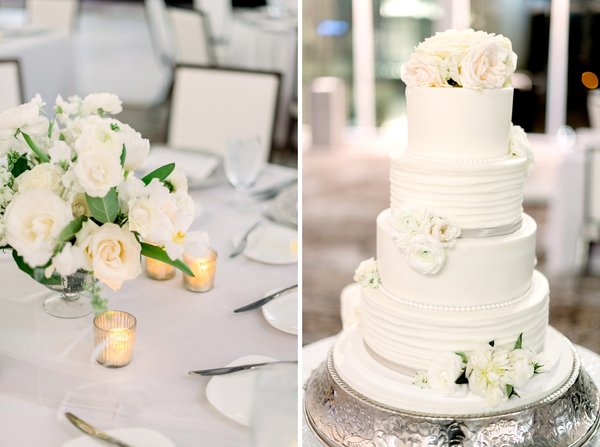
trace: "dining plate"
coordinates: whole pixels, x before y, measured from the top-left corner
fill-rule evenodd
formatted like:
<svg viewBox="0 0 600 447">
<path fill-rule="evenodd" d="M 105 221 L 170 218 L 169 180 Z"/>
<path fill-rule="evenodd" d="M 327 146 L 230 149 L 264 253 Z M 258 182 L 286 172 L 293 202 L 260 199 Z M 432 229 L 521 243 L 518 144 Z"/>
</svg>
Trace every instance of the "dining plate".
<svg viewBox="0 0 600 447">
<path fill-rule="evenodd" d="M 296 230 L 288 227 L 270 223 L 266 223 L 252 232 L 248 238 L 247 245 L 243 253 L 248 258 L 257 261 L 269 264 L 291 264 L 297 262 L 297 243 L 298 234 Z M 236 247 L 244 234 L 244 230 L 233 237 L 233 246 Z"/>
<path fill-rule="evenodd" d="M 211 405 L 225 416 L 242 425 L 249 426 L 250 420 L 251 410 L 253 403 L 255 388 L 255 380 L 259 369 L 254 369 L 234 373 L 212 377 L 206 388 L 206 396 Z M 257 355 L 249 355 L 237 359 L 225 366 L 233 366 L 247 364 L 273 361 L 274 359 L 269 357 Z"/>
<path fill-rule="evenodd" d="M 297 335 L 298 331 L 298 289 L 295 289 L 283 295 L 272 300 L 262 307 L 262 312 L 267 322 L 277 329 L 287 333 Z M 276 290 L 273 290 L 264 295 L 266 296 L 276 292 Z"/>
<path fill-rule="evenodd" d="M 172 148 L 161 146 L 153 146 L 142 168 L 141 176 L 142 176 L 168 163 L 175 163 L 177 167 L 183 170 L 187 177 L 189 189 L 198 188 L 210 186 L 219 181 L 218 169 L 221 164 L 221 158 L 215 155 L 204 152 Z"/>
<path fill-rule="evenodd" d="M 142 428 L 126 428 L 122 429 L 107 430 L 106 433 L 126 443 L 130 443 L 132 446 L 155 447 L 175 447 L 174 443 L 162 434 L 153 430 Z M 106 447 L 108 443 L 94 439 L 85 435 L 72 440 L 63 445 L 62 447 Z"/>
</svg>

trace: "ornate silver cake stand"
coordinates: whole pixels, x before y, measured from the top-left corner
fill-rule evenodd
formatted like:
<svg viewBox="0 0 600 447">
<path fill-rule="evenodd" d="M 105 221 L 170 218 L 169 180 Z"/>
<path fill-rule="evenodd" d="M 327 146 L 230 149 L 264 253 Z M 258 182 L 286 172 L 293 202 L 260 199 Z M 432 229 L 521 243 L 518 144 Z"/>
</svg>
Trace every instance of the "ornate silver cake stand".
<svg viewBox="0 0 600 447">
<path fill-rule="evenodd" d="M 581 366 L 579 355 L 574 353 L 575 361 L 571 376 L 560 389 L 538 402 L 509 411 L 490 414 L 459 416 L 429 415 L 414 413 L 385 406 L 371 400 L 353 390 L 338 375 L 334 366 L 332 350 L 326 361 L 314 371 L 305 387 L 304 411 L 305 421 L 304 431 L 305 447 L 321 446 L 338 447 L 447 447 L 501 447 L 518 446 L 555 447 L 600 446 L 600 434 L 597 429 L 600 422 L 600 396 L 593 380 Z M 600 370 L 596 365 L 593 372 L 600 377 Z"/>
</svg>

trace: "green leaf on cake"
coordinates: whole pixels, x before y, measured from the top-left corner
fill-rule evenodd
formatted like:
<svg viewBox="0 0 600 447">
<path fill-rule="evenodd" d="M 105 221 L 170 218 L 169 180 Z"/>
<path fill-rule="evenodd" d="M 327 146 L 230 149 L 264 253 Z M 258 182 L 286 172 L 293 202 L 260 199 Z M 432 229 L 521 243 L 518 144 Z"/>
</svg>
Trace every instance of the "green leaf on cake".
<svg viewBox="0 0 600 447">
<path fill-rule="evenodd" d="M 92 217 L 101 223 L 111 223 L 116 220 L 119 210 L 118 196 L 116 188 L 111 188 L 107 194 L 103 197 L 92 197 L 86 194 L 86 200 L 91 213 Z"/>
<path fill-rule="evenodd" d="M 141 252 L 142 255 L 165 263 L 174 267 L 178 269 L 189 276 L 194 276 L 193 272 L 190 269 L 183 261 L 179 259 L 175 260 L 171 260 L 165 251 L 161 248 L 157 246 L 141 242 L 140 244 L 142 249 Z"/>
<path fill-rule="evenodd" d="M 515 344 L 514 349 L 521 349 L 522 347 L 522 343 L 523 333 L 520 333 Z"/>
<path fill-rule="evenodd" d="M 455 384 L 461 385 L 464 384 L 468 384 L 469 382 L 466 376 L 466 370 L 463 369 L 461 375 L 456 379 Z"/>
</svg>

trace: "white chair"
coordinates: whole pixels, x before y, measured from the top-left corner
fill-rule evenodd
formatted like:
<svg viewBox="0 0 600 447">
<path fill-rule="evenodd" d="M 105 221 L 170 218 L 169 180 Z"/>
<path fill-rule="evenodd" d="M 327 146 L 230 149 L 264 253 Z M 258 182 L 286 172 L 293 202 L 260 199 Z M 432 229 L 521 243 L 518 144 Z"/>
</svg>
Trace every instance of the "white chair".
<svg viewBox="0 0 600 447">
<path fill-rule="evenodd" d="M 214 65 L 216 59 L 209 41 L 208 23 L 203 12 L 199 11 L 173 7 L 168 9 L 168 13 L 171 21 L 176 49 L 176 63 L 181 64 L 204 65 Z"/>
<path fill-rule="evenodd" d="M 274 127 L 280 84 L 280 73 L 192 66 L 177 66 L 175 75 L 167 140 L 168 146 L 200 150 L 220 155 L 224 154 L 231 139 L 257 136 L 261 140 L 263 159 L 268 160 L 272 146 Z"/>
<path fill-rule="evenodd" d="M 15 107 L 23 103 L 23 95 L 19 60 L 0 60 L 0 113 L 7 109 Z"/>
<path fill-rule="evenodd" d="M 154 47 L 159 59 L 170 71 L 175 64 L 176 57 L 175 39 L 172 27 L 164 0 L 145 0 L 145 9 L 151 38 Z"/>
<path fill-rule="evenodd" d="M 230 33 L 232 28 L 233 16 L 233 10 L 231 0 L 194 0 L 194 9 L 205 12 L 210 20 L 212 43 L 216 45 L 227 45 L 231 38 Z"/>
<path fill-rule="evenodd" d="M 79 0 L 27 0 L 26 5 L 28 20 L 29 24 L 35 27 L 43 28 L 58 31 L 70 32 L 72 30 L 77 18 L 79 10 Z"/>
</svg>

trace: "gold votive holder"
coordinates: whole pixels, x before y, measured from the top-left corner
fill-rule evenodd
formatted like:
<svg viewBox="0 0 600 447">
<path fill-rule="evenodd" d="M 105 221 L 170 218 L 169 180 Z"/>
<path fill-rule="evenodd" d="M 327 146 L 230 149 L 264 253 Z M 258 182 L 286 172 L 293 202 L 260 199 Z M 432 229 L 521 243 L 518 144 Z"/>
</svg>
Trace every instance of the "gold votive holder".
<svg viewBox="0 0 600 447">
<path fill-rule="evenodd" d="M 96 359 L 99 364 L 109 368 L 119 368 L 128 365 L 132 360 L 136 334 L 136 319 L 132 314 L 122 311 L 114 311 L 110 310 L 97 315 L 94 320 L 94 337 L 96 353 Z"/>
<path fill-rule="evenodd" d="M 184 263 L 190 268 L 194 275 L 193 277 L 186 274 L 183 275 L 183 284 L 186 289 L 193 292 L 205 292 L 210 290 L 213 288 L 215 276 L 217 259 L 217 253 L 212 249 L 208 249 L 206 255 L 202 256 L 195 256 L 189 253 L 184 253 L 183 258 Z"/>
<path fill-rule="evenodd" d="M 145 265 L 145 273 L 149 278 L 157 280 L 167 280 L 172 279 L 175 275 L 176 271 L 175 267 L 158 260 L 151 258 L 146 258 Z"/>
</svg>

